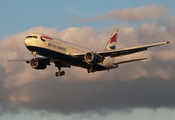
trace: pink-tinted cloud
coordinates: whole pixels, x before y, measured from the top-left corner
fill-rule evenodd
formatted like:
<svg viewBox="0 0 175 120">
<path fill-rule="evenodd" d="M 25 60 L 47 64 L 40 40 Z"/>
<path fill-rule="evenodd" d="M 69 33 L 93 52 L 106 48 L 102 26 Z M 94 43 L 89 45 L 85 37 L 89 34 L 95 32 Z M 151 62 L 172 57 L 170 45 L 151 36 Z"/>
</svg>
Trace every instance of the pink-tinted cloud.
<svg viewBox="0 0 175 120">
<path fill-rule="evenodd" d="M 129 47 L 165 41 L 170 41 L 171 43 L 166 45 L 148 49 L 149 50 L 138 54 L 131 55 L 121 58 L 117 58 L 116 61 L 144 57 L 148 57 L 149 59 L 145 61 L 125 64 L 119 66 L 119 68 L 111 71 L 97 72 L 93 74 L 88 74 L 87 71 L 81 68 L 72 67 L 71 69 L 62 68 L 66 71 L 66 76 L 57 78 L 53 75 L 57 70 L 53 64 L 45 70 L 41 71 L 34 70 L 28 64 L 19 62 L 15 63 L 8 63 L 7 60 L 11 59 L 26 58 L 24 59 L 32 58 L 32 56 L 28 50 L 24 47 L 24 39 L 28 34 L 38 32 L 42 33 L 84 46 L 96 50 L 103 50 L 108 40 L 113 29 L 111 28 L 104 28 L 102 31 L 91 27 L 84 27 L 80 28 L 72 27 L 60 31 L 50 28 L 36 27 L 12 36 L 7 36 L 2 40 L 0 42 L 0 60 L 1 58 L 0 67 L 0 94 L 1 92 L 0 100 L 8 109 L 15 109 L 24 108 L 34 110 L 45 110 L 49 112 L 66 114 L 90 112 L 98 113 L 103 112 L 106 110 L 115 110 L 131 108 L 140 108 L 144 107 L 149 108 L 170 107 L 174 108 L 175 106 L 174 102 L 175 98 L 174 96 L 175 84 L 174 78 L 175 68 L 174 62 L 175 58 L 173 52 L 175 44 L 174 37 L 175 29 L 173 29 L 174 24 L 173 20 L 173 16 L 166 24 L 156 23 L 149 23 L 141 25 L 137 27 L 131 27 L 126 25 L 114 26 L 119 28 L 119 38 L 117 48 Z"/>
</svg>

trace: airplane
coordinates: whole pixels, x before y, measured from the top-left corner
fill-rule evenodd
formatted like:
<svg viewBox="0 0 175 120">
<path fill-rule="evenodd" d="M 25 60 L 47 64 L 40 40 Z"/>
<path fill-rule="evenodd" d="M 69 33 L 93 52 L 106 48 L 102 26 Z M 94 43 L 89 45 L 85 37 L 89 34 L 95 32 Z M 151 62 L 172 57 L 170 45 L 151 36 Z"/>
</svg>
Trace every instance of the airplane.
<svg viewBox="0 0 175 120">
<path fill-rule="evenodd" d="M 148 59 L 146 58 L 134 59 L 117 62 L 115 62 L 115 58 L 131 54 L 136 53 L 147 50 L 148 48 L 166 44 L 170 42 L 166 41 L 168 42 L 163 42 L 145 45 L 139 46 L 120 49 L 116 49 L 116 45 L 118 37 L 118 29 L 114 29 L 114 30 L 104 50 L 100 51 L 94 51 L 75 44 L 59 39 L 43 34 L 39 33 L 30 34 L 30 35 L 26 37 L 25 42 L 24 42 L 26 47 L 31 53 L 33 55 L 33 59 L 27 60 L 23 60 L 27 63 L 30 64 L 32 68 L 39 70 L 41 70 L 46 69 L 48 65 L 52 65 L 49 63 L 53 62 L 58 69 L 58 72 L 54 73 L 56 77 L 65 75 L 65 72 L 60 69 L 64 67 L 70 68 L 71 66 L 75 66 L 87 69 L 88 74 L 89 73 L 93 73 L 97 71 L 101 71 L 113 69 L 118 68 L 119 63 L 120 64 L 137 61 Z M 19 60 L 10 60 L 10 62 L 15 61 L 21 61 Z M 37 57 L 37 55 L 40 55 L 44 57 Z"/>
</svg>

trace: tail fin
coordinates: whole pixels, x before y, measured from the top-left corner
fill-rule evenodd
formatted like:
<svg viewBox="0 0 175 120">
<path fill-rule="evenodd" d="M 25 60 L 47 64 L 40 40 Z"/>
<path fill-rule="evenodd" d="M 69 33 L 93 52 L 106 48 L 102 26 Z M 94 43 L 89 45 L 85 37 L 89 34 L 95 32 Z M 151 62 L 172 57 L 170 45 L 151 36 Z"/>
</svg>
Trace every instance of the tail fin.
<svg viewBox="0 0 175 120">
<path fill-rule="evenodd" d="M 114 29 L 114 30 L 109 40 L 105 49 L 106 50 L 111 50 L 116 49 L 116 45 L 118 36 L 118 29 Z"/>
</svg>

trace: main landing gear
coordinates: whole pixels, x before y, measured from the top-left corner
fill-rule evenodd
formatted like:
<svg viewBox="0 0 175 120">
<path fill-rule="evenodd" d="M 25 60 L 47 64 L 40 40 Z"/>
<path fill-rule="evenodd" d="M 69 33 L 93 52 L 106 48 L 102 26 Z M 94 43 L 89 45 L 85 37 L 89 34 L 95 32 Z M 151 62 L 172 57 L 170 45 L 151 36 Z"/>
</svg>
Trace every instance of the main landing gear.
<svg viewBox="0 0 175 120">
<path fill-rule="evenodd" d="M 88 74 L 89 73 L 94 73 L 95 71 L 91 65 L 89 69 L 87 69 Z"/>
<path fill-rule="evenodd" d="M 55 73 L 56 77 L 65 75 L 65 71 L 61 71 L 61 64 L 57 64 L 58 69 L 59 71 Z"/>
<path fill-rule="evenodd" d="M 59 71 L 55 73 L 56 77 L 65 75 L 65 71 Z"/>
</svg>

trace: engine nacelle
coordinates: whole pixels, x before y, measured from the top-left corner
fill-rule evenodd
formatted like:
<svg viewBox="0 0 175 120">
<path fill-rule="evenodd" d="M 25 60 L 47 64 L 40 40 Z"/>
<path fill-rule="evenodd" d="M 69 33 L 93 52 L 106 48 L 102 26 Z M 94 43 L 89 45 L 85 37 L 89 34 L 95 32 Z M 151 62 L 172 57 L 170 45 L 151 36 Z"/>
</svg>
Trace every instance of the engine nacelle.
<svg viewBox="0 0 175 120">
<path fill-rule="evenodd" d="M 85 54 L 84 58 L 87 63 L 101 63 L 103 60 L 103 58 L 96 54 L 92 52 L 89 52 Z"/>
<path fill-rule="evenodd" d="M 38 70 L 46 69 L 47 66 L 45 62 L 41 59 L 36 58 L 36 59 L 33 58 L 30 62 L 31 67 L 35 69 L 40 69 Z"/>
</svg>

